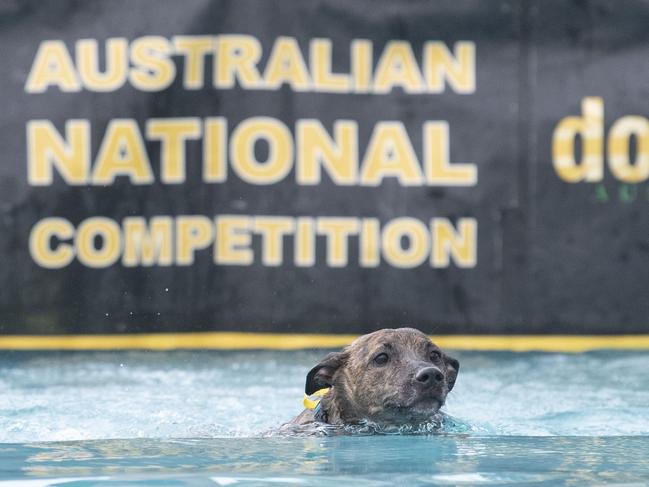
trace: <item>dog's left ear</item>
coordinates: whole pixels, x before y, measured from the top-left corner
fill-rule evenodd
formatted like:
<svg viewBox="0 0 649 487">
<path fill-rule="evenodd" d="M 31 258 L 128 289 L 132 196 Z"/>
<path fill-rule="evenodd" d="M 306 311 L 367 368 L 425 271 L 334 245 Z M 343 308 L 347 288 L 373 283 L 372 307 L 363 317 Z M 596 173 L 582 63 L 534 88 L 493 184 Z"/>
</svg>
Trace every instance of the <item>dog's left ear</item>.
<svg viewBox="0 0 649 487">
<path fill-rule="evenodd" d="M 453 388 L 456 381 L 459 369 L 459 361 L 445 354 L 444 355 L 444 360 L 446 367 L 446 374 L 448 389 L 449 393 Z"/>
<path fill-rule="evenodd" d="M 310 370 L 306 378 L 305 391 L 307 395 L 311 395 L 318 390 L 332 386 L 333 378 L 336 371 L 344 362 L 346 355 L 342 352 L 333 352 L 322 358 L 321 362 Z"/>
</svg>

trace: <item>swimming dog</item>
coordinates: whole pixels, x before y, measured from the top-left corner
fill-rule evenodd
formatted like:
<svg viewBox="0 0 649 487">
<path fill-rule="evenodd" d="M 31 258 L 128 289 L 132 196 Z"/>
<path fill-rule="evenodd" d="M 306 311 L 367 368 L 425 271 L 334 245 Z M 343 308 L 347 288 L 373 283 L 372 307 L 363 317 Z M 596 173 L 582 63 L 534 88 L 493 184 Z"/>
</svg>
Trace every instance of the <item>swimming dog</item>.
<svg viewBox="0 0 649 487">
<path fill-rule="evenodd" d="M 421 424 L 431 420 L 445 402 L 447 394 L 453 389 L 459 369 L 459 362 L 446 354 L 421 331 L 411 328 L 384 329 L 359 337 L 340 352 L 329 353 L 307 373 L 304 404 L 306 409 L 290 423 L 300 425 L 315 422 L 339 425 L 355 424 L 365 420 L 380 424 L 392 425 Z"/>
</svg>

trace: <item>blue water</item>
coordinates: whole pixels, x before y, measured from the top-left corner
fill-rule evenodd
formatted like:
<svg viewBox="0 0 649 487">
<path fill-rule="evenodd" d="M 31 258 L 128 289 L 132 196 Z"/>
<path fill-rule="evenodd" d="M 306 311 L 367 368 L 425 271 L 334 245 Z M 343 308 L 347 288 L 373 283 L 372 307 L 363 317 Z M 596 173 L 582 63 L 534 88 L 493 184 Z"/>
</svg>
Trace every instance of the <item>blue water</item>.
<svg viewBox="0 0 649 487">
<path fill-rule="evenodd" d="M 8 486 L 87 485 L 293 485 L 601 485 L 649 486 L 649 354 L 602 352 L 578 355 L 544 354 L 458 353 L 462 365 L 459 379 L 444 408 L 449 417 L 439 434 L 308 437 L 279 437 L 275 428 L 301 411 L 304 376 L 322 352 L 169 352 L 170 353 L 5 353 L 0 356 L 0 487 Z"/>
</svg>

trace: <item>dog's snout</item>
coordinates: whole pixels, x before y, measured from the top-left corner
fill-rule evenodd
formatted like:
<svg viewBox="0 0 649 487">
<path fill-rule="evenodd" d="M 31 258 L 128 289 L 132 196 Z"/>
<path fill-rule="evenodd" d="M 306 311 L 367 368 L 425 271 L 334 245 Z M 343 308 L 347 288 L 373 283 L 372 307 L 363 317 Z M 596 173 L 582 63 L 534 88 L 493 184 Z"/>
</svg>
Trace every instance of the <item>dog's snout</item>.
<svg viewBox="0 0 649 487">
<path fill-rule="evenodd" d="M 437 367 L 426 367 L 418 371 L 415 377 L 416 381 L 425 385 L 431 385 L 440 383 L 445 379 L 442 373 Z"/>
</svg>

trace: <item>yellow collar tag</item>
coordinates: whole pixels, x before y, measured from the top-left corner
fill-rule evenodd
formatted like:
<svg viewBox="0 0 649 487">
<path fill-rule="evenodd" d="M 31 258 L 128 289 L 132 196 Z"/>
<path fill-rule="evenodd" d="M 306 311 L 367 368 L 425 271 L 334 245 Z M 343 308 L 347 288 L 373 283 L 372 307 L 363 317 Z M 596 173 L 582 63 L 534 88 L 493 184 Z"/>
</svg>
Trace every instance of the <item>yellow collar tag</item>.
<svg viewBox="0 0 649 487">
<path fill-rule="evenodd" d="M 318 406 L 323 396 L 329 392 L 331 388 L 325 388 L 319 390 L 308 396 L 305 394 L 303 402 L 305 408 L 311 410 L 315 410 Z"/>
</svg>

